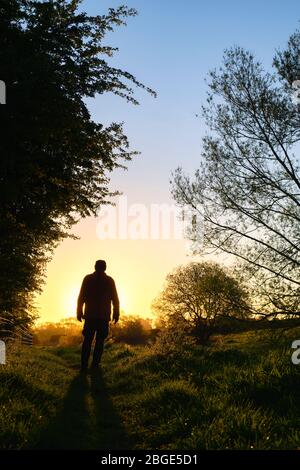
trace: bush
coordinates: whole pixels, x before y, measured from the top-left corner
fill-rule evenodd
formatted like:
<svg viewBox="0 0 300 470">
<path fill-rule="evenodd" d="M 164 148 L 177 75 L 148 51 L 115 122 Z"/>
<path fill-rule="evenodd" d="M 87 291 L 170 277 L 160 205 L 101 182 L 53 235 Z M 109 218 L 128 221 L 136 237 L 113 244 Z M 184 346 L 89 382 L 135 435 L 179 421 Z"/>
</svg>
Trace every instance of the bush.
<svg viewBox="0 0 300 470">
<path fill-rule="evenodd" d="M 82 340 L 82 325 L 76 319 L 68 318 L 54 323 L 49 322 L 42 324 L 38 326 L 34 329 L 34 343 L 38 345 L 47 346 L 75 346 L 80 344 Z"/>
<path fill-rule="evenodd" d="M 143 344 L 147 344 L 151 340 L 152 336 L 152 329 L 151 320 L 147 319 L 143 319 L 139 317 L 123 316 L 118 324 L 112 326 L 112 337 L 115 342 L 120 342 L 135 345 Z"/>
<path fill-rule="evenodd" d="M 172 356 L 176 354 L 181 354 L 194 344 L 195 340 L 193 336 L 189 334 L 188 329 L 182 325 L 182 327 L 174 325 L 171 327 L 162 328 L 158 333 L 155 341 L 151 348 L 151 352 L 155 354 L 167 356 Z"/>
</svg>

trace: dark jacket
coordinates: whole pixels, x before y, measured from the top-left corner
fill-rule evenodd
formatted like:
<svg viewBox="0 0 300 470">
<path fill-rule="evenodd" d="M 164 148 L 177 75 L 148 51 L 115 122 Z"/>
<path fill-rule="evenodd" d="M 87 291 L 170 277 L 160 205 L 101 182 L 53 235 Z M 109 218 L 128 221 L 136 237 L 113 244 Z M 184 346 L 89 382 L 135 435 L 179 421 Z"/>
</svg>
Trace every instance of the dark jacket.
<svg viewBox="0 0 300 470">
<path fill-rule="evenodd" d="M 119 317 L 119 300 L 114 280 L 103 272 L 100 273 L 95 271 L 95 272 L 84 277 L 78 299 L 77 306 L 77 315 L 86 319 L 101 319 L 109 321 L 111 318 L 111 304 L 113 304 L 113 318 L 117 320 Z M 84 314 L 83 311 L 83 305 L 85 305 Z"/>
</svg>

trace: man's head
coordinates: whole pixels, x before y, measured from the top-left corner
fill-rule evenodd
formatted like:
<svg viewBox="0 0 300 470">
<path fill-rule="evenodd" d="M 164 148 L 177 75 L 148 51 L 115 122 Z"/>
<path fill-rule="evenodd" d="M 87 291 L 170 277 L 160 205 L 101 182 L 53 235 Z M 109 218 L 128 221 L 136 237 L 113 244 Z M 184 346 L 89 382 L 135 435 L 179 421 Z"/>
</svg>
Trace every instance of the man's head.
<svg viewBox="0 0 300 470">
<path fill-rule="evenodd" d="M 105 272 L 106 268 L 106 262 L 103 260 L 97 260 L 95 264 L 95 268 L 96 272 Z"/>
</svg>

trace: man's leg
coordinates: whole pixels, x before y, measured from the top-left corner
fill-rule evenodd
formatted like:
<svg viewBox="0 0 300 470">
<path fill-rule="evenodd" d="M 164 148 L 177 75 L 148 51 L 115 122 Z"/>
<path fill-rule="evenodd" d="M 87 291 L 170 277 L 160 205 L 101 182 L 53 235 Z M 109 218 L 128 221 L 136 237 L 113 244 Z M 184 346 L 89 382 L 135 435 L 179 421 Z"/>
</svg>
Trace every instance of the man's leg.
<svg viewBox="0 0 300 470">
<path fill-rule="evenodd" d="M 109 326 L 109 322 L 104 321 L 102 322 L 101 322 L 97 329 L 96 336 L 96 341 L 94 349 L 92 366 L 93 368 L 97 368 L 98 367 L 101 360 L 102 355 L 104 347 L 104 343 L 105 339 L 108 335 Z"/>
<path fill-rule="evenodd" d="M 93 325 L 89 325 L 86 321 L 85 323 L 83 333 L 84 338 L 82 346 L 81 357 L 81 370 L 85 371 L 88 367 L 88 363 L 90 355 L 92 342 L 94 337 L 95 331 L 95 329 Z"/>
</svg>

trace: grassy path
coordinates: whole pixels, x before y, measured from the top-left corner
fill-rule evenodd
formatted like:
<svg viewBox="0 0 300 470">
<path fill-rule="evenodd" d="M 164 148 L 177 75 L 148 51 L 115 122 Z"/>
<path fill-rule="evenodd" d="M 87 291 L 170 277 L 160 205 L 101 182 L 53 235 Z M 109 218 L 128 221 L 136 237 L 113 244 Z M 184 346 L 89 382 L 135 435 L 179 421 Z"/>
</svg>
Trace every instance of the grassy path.
<svg viewBox="0 0 300 470">
<path fill-rule="evenodd" d="M 0 392 L 0 398 L 2 405 L 0 409 L 0 448 L 69 449 L 86 449 L 90 450 L 105 449 L 126 449 L 131 448 L 131 443 L 114 408 L 106 386 L 102 371 L 84 376 L 78 373 L 78 367 L 80 358 L 78 350 L 70 350 L 58 349 L 49 350 L 36 348 L 17 347 L 10 350 L 8 365 L 0 370 L 1 383 Z M 6 410 L 3 403 L 7 403 L 7 408 L 11 406 L 7 421 L 1 412 Z"/>
<path fill-rule="evenodd" d="M 108 395 L 102 373 L 100 371 L 88 376 L 84 376 L 76 375 L 71 382 L 63 402 L 63 406 L 60 412 L 42 434 L 36 445 L 37 448 L 58 449 L 126 449 L 130 447 L 130 443 L 125 431 Z"/>
<path fill-rule="evenodd" d="M 251 333 L 227 336 L 208 347 L 182 347 L 167 354 L 162 351 L 147 348 L 108 344 L 105 351 L 102 374 L 81 377 L 78 373 L 79 359 L 79 348 L 21 348 L 9 351 L 8 363 L 0 369 L 0 449 L 9 449 L 133 449 L 300 449 L 300 367 L 291 363 L 291 341 L 300 337 L 300 329 L 295 329 L 285 336 Z"/>
</svg>

